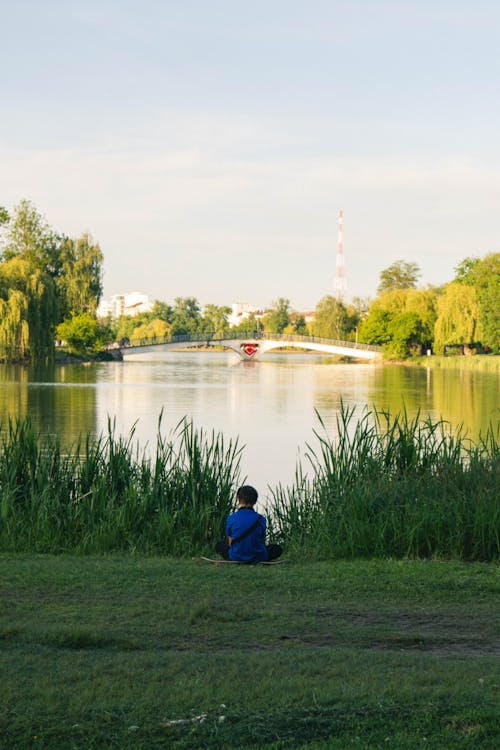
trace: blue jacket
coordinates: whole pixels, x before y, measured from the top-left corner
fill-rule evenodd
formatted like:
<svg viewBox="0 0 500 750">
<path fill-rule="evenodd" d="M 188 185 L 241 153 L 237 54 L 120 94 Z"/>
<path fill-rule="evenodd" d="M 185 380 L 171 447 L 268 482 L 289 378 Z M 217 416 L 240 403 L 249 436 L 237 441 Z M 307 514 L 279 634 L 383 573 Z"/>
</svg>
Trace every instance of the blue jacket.
<svg viewBox="0 0 500 750">
<path fill-rule="evenodd" d="M 236 539 L 248 529 L 259 519 L 257 527 L 243 539 L 239 542 L 232 543 L 229 549 L 229 559 L 234 561 L 251 562 L 267 561 L 268 557 L 265 542 L 267 527 L 267 523 L 265 517 L 257 513 L 253 508 L 244 507 L 239 509 L 228 517 L 226 524 L 226 536 Z"/>
</svg>

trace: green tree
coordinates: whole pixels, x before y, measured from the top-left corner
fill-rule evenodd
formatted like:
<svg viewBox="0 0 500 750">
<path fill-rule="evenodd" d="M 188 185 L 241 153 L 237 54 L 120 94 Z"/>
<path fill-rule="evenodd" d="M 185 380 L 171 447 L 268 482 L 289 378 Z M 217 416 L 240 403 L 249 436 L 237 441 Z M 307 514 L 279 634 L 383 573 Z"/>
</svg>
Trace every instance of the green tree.
<svg viewBox="0 0 500 750">
<path fill-rule="evenodd" d="M 483 338 L 481 342 L 493 351 L 500 352 L 500 253 L 491 253 L 482 258 L 465 258 L 456 269 L 456 281 L 475 287 L 480 314 L 480 322 Z"/>
<path fill-rule="evenodd" d="M 203 323 L 203 327 L 205 331 L 209 333 L 222 334 L 229 330 L 229 326 L 228 317 L 231 313 L 231 308 L 227 306 L 219 306 L 212 304 L 208 304 L 204 306 Z"/>
<path fill-rule="evenodd" d="M 289 325 L 292 329 L 291 332 L 295 334 L 302 335 L 308 335 L 308 329 L 305 317 L 299 313 L 294 312 L 290 314 L 290 321 Z"/>
<path fill-rule="evenodd" d="M 171 325 L 163 320 L 158 318 L 146 321 L 137 326 L 132 330 L 130 338 L 133 340 L 140 339 L 162 339 L 171 335 Z"/>
<path fill-rule="evenodd" d="M 19 255 L 3 261 L 0 265 L 0 298 L 4 303 L 2 307 L 4 315 L 3 330 L 4 341 L 11 342 L 6 346 L 10 353 L 4 353 L 3 357 L 10 358 L 29 355 L 36 362 L 52 356 L 54 347 L 54 330 L 57 306 L 55 290 L 53 280 L 39 268 L 35 266 L 27 259 Z M 18 356 L 12 348 L 13 340 L 17 340 Z"/>
<path fill-rule="evenodd" d="M 403 352 L 406 346 L 406 354 L 414 353 L 418 348 L 431 348 L 434 335 L 434 327 L 437 315 L 436 306 L 438 295 L 438 289 L 416 289 L 412 288 L 404 289 L 397 288 L 382 292 L 371 304 L 368 315 L 359 329 L 361 342 L 377 344 L 386 344 L 386 352 L 399 358 L 406 356 Z M 410 326 L 410 321 L 414 322 L 412 337 L 404 337 L 403 332 L 404 325 Z M 402 316 L 400 325 L 390 328 L 391 321 Z M 414 315 L 418 316 L 418 326 L 415 320 Z"/>
<path fill-rule="evenodd" d="M 240 332 L 243 336 L 251 334 L 258 331 L 262 331 L 262 323 L 255 317 L 254 313 L 250 313 L 248 317 L 241 320 L 241 321 L 238 325 L 231 327 L 231 332 Z"/>
<path fill-rule="evenodd" d="M 202 327 L 202 318 L 199 304 L 197 299 L 193 297 L 177 297 L 174 301 L 174 307 L 172 313 L 172 318 L 171 322 L 173 335 L 190 334 L 198 333 Z"/>
<path fill-rule="evenodd" d="M 316 305 L 314 320 L 311 327 L 314 336 L 339 340 L 346 339 L 350 323 L 350 319 L 348 311 L 345 305 L 329 294 L 321 299 L 317 306 Z"/>
<path fill-rule="evenodd" d="M 435 325 L 434 347 L 436 352 L 440 352 L 448 345 L 469 345 L 481 341 L 482 335 L 480 323 L 480 313 L 476 290 L 473 286 L 458 282 L 451 282 L 445 287 L 444 292 L 437 302 L 437 319 Z"/>
<path fill-rule="evenodd" d="M 380 283 L 377 290 L 379 294 L 385 291 L 396 289 L 402 289 L 415 288 L 418 280 L 421 274 L 418 264 L 401 260 L 397 260 L 387 268 L 380 273 Z"/>
<path fill-rule="evenodd" d="M 22 200 L 14 209 L 7 226 L 6 236 L 4 241 L 3 260 L 10 260 L 18 256 L 27 261 L 33 266 L 52 276 L 57 275 L 59 266 L 58 259 L 59 248 L 57 236 L 40 213 L 36 209 L 30 201 Z"/>
<path fill-rule="evenodd" d="M 151 314 L 153 319 L 159 319 L 165 322 L 170 324 L 172 321 L 172 316 L 173 312 L 172 307 L 165 302 L 155 300 L 152 309 Z"/>
<path fill-rule="evenodd" d="M 352 299 L 352 306 L 357 314 L 360 320 L 367 315 L 371 302 L 370 297 L 364 297 L 364 298 L 355 295 Z"/>
<path fill-rule="evenodd" d="M 389 337 L 389 341 L 386 345 L 386 354 L 392 358 L 404 358 L 412 354 L 421 354 L 421 344 L 423 336 L 423 328 L 420 316 L 415 312 L 403 312 L 393 317 L 387 327 L 387 332 Z"/>
<path fill-rule="evenodd" d="M 286 329 L 290 322 L 290 303 L 288 299 L 284 298 L 278 298 L 273 304 L 273 306 L 269 312 L 264 316 L 263 320 L 264 330 L 270 333 L 282 333 Z"/>
<path fill-rule="evenodd" d="M 388 343 L 391 338 L 389 331 L 389 325 L 396 314 L 380 307 L 373 307 L 370 311 L 366 319 L 361 322 L 358 332 L 358 340 L 365 343 L 377 345 L 383 345 Z"/>
<path fill-rule="evenodd" d="M 20 290 L 9 290 L 8 296 L 4 299 L 0 297 L 0 360 L 12 361 L 26 356 L 29 351 L 29 330 L 27 320 L 27 298 Z"/>
<path fill-rule="evenodd" d="M 78 354 L 82 354 L 95 347 L 98 337 L 99 332 L 97 320 L 88 313 L 84 313 L 73 317 L 64 321 L 58 325 L 56 330 L 58 338 L 64 341 L 72 352 Z"/>
<path fill-rule="evenodd" d="M 62 318 L 66 318 L 70 315 L 78 315 L 86 312 L 94 316 L 102 294 L 102 273 L 103 255 L 98 244 L 94 242 L 88 233 L 84 233 L 79 239 L 63 238 L 60 245 L 58 278 L 57 283 L 59 302 L 59 313 Z"/>
<path fill-rule="evenodd" d="M 427 349 L 432 347 L 434 336 L 434 330 L 437 317 L 437 302 L 440 292 L 436 287 L 430 287 L 426 289 L 407 289 L 406 294 L 404 312 L 415 313 L 418 315 L 420 322 L 419 326 L 420 334 L 420 339 L 418 343 Z"/>
</svg>

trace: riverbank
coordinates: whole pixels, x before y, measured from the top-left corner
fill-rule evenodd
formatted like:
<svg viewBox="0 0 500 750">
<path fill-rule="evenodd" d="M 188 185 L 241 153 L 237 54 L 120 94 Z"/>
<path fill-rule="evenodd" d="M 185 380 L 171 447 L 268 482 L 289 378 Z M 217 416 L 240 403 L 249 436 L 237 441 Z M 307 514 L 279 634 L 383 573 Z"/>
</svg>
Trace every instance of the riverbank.
<svg viewBox="0 0 500 750">
<path fill-rule="evenodd" d="M 424 357 L 414 358 L 398 364 L 418 365 L 419 366 L 444 369 L 451 369 L 467 371 L 497 372 L 500 373 L 500 355 L 493 355 L 452 356 L 439 356 L 435 355 Z"/>
<path fill-rule="evenodd" d="M 105 747 L 132 750 L 161 747 L 207 750 L 318 750 L 373 749 L 496 750 L 499 740 L 497 702 L 499 649 L 495 610 L 499 592 L 498 568 L 494 565 L 408 561 L 290 562 L 274 567 L 220 566 L 162 558 L 0 555 L 2 701 L 0 708 L 0 747 L 10 750 L 38 747 L 48 750 L 100 750 Z"/>
</svg>

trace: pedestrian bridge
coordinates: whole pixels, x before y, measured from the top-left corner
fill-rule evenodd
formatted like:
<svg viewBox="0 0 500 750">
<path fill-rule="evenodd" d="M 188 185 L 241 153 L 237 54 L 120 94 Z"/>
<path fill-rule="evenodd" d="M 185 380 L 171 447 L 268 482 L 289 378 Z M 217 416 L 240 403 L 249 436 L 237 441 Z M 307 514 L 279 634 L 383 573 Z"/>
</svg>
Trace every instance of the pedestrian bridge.
<svg viewBox="0 0 500 750">
<path fill-rule="evenodd" d="M 210 333 L 123 340 L 119 343 L 119 348 L 123 356 L 127 358 L 131 355 L 154 351 L 182 350 L 192 348 L 221 347 L 233 350 L 244 360 L 256 359 L 267 352 L 282 349 L 299 349 L 343 356 L 357 359 L 372 360 L 381 359 L 382 351 L 380 347 L 349 341 L 336 340 L 302 335 L 279 334 L 259 332 L 253 332 L 248 334 L 225 332 L 227 333 Z"/>
</svg>

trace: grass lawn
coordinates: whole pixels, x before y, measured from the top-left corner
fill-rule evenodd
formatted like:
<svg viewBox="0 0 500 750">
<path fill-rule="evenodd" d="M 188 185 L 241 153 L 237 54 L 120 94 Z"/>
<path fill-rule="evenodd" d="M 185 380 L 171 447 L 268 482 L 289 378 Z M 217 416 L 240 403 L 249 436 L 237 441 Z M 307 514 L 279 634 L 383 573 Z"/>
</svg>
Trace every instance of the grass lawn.
<svg viewBox="0 0 500 750">
<path fill-rule="evenodd" d="M 117 748 L 284 749 L 442 749 L 498 750 L 500 746 L 498 632 L 499 571 L 496 565 L 414 561 L 292 562 L 277 566 L 214 566 L 185 559 L 5 555 L 0 555 L 0 642 L 2 686 L 0 705 L 0 747 L 60 750 Z"/>
</svg>

